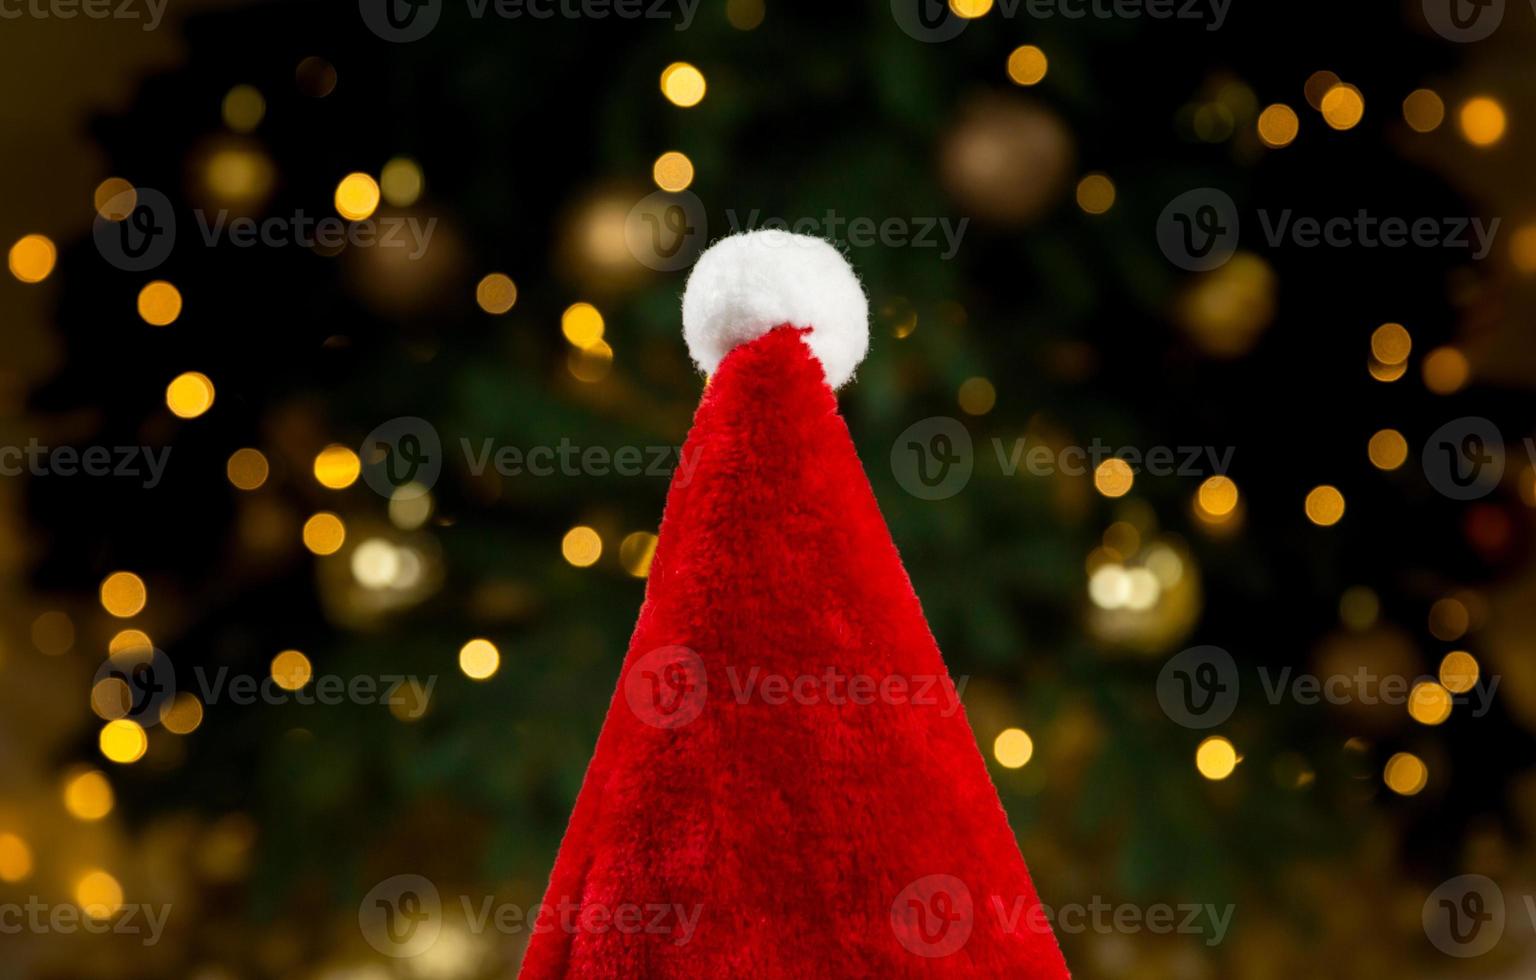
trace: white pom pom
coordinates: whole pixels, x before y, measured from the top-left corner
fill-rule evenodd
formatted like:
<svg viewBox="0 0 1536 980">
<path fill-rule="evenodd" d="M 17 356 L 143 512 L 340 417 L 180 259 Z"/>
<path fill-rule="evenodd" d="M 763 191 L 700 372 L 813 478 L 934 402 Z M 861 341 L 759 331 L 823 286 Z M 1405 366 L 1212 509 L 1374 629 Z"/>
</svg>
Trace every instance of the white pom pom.
<svg viewBox="0 0 1536 980">
<path fill-rule="evenodd" d="M 811 329 L 802 338 L 821 364 L 828 384 L 835 389 L 847 382 L 869 349 L 868 302 L 855 272 L 837 248 L 819 238 L 774 230 L 760 230 L 727 237 L 715 243 L 698 258 L 687 283 L 682 304 L 684 336 L 693 360 L 705 373 L 712 373 L 730 350 L 784 324 Z"/>
</svg>

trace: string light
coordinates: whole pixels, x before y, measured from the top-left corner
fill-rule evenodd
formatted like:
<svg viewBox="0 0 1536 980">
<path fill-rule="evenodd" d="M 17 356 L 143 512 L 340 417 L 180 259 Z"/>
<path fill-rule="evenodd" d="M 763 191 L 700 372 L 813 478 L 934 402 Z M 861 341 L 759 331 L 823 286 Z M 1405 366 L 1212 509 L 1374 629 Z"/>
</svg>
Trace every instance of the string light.
<svg viewBox="0 0 1536 980">
<path fill-rule="evenodd" d="M 1116 457 L 1104 460 L 1094 471 L 1094 483 L 1097 490 L 1105 497 L 1114 498 L 1124 497 L 1134 486 L 1134 473 L 1130 466 L 1122 459 Z"/>
<path fill-rule="evenodd" d="M 381 195 L 379 185 L 370 175 L 360 172 L 353 172 L 345 176 L 338 184 L 334 194 L 335 209 L 344 218 L 355 221 L 368 219 L 378 207 Z"/>
<path fill-rule="evenodd" d="M 465 643 L 460 649 L 458 660 L 461 671 L 468 677 L 474 680 L 485 680 L 493 676 L 500 667 L 500 654 L 498 648 L 489 640 L 482 638 L 476 638 Z"/>
<path fill-rule="evenodd" d="M 1491 96 L 1476 96 L 1463 103 L 1458 114 L 1458 120 L 1463 137 L 1474 146 L 1489 147 L 1499 142 L 1504 136 L 1507 125 L 1506 113 L 1501 103 Z"/>
<path fill-rule="evenodd" d="M 409 207 L 417 202 L 424 190 L 424 175 L 419 165 L 410 157 L 398 156 L 389 160 L 382 169 L 380 177 L 380 188 L 383 198 L 391 205 L 397 207 Z"/>
<path fill-rule="evenodd" d="M 0 880 L 9 883 L 18 883 L 28 878 L 32 872 L 33 860 L 31 849 L 25 840 L 18 835 L 10 832 L 2 832 L 0 836 Z"/>
<path fill-rule="evenodd" d="M 1231 776 L 1240 760 L 1233 743 L 1223 736 L 1212 736 L 1203 740 L 1197 748 L 1195 760 L 1198 771 L 1205 778 L 1212 781 L 1222 781 Z"/>
<path fill-rule="evenodd" d="M 1427 133 L 1436 130 L 1444 120 L 1445 106 L 1439 95 L 1431 89 L 1421 88 L 1410 93 L 1403 101 L 1403 118 L 1410 128 L 1419 133 Z"/>
<path fill-rule="evenodd" d="M 605 331 L 604 319 L 599 311 L 588 302 L 578 302 L 570 305 L 562 314 L 561 323 L 562 333 L 569 343 L 580 349 L 590 348 L 602 341 Z"/>
<path fill-rule="evenodd" d="M 270 666 L 270 677 L 282 690 L 293 691 L 300 690 L 309 683 L 313 673 L 312 665 L 308 657 L 300 651 L 292 649 L 279 652 L 272 660 Z"/>
<path fill-rule="evenodd" d="M 980 416 L 989 413 L 996 404 L 996 391 L 989 379 L 982 377 L 972 377 L 962 383 L 957 394 L 957 400 L 961 409 L 969 415 Z"/>
<path fill-rule="evenodd" d="M 661 74 L 660 81 L 661 91 L 668 100 L 675 105 L 684 108 L 693 107 L 704 99 L 707 89 L 706 79 L 700 70 L 688 62 L 674 62 L 666 67 Z"/>
<path fill-rule="evenodd" d="M 94 870 L 83 875 L 75 885 L 74 894 L 77 905 L 91 918 L 101 920 L 109 918 L 121 908 L 123 903 L 123 890 L 117 879 L 103 870 Z"/>
<path fill-rule="evenodd" d="M 250 491 L 260 488 L 269 476 L 269 465 L 267 459 L 259 450 L 252 448 L 242 448 L 235 451 L 228 459 L 226 465 L 226 475 L 231 484 L 241 490 Z"/>
<path fill-rule="evenodd" d="M 1110 178 L 1100 172 L 1085 175 L 1079 182 L 1076 189 L 1076 200 L 1080 208 L 1086 213 L 1096 215 L 1105 213 L 1111 209 L 1116 199 L 1116 188 Z"/>
<path fill-rule="evenodd" d="M 1345 501 L 1343 495 L 1337 488 L 1330 485 L 1320 485 L 1309 492 L 1305 501 L 1305 511 L 1308 519 L 1318 526 L 1327 527 L 1335 525 L 1343 518 L 1345 510 Z"/>
<path fill-rule="evenodd" d="M 1440 683 L 1453 694 L 1463 694 L 1472 690 L 1477 684 L 1480 674 L 1480 667 L 1475 657 L 1467 651 L 1457 650 L 1449 653 L 1442 659 L 1439 669 Z"/>
<path fill-rule="evenodd" d="M 226 94 L 221 105 L 222 118 L 226 126 L 236 133 L 247 134 L 255 130 L 264 117 L 266 110 L 266 100 L 260 91 L 253 86 L 246 84 L 233 86 Z"/>
<path fill-rule="evenodd" d="M 1386 471 L 1392 471 L 1399 468 L 1406 462 L 1409 452 L 1408 444 L 1404 436 L 1396 430 L 1388 428 L 1375 432 L 1368 443 L 1368 455 L 1372 464 L 1379 469 Z"/>
<path fill-rule="evenodd" d="M 1289 145 L 1298 135 L 1300 122 L 1296 112 L 1287 105 L 1278 103 L 1267 107 L 1260 113 L 1256 125 L 1260 140 L 1268 147 L 1279 148 Z"/>
<path fill-rule="evenodd" d="M 34 284 L 42 281 L 50 275 L 56 263 L 57 249 L 51 239 L 42 234 L 27 234 L 13 244 L 8 254 L 8 265 L 13 276 L 23 283 Z"/>
<path fill-rule="evenodd" d="M 86 769 L 66 778 L 63 787 L 63 799 L 66 810 L 76 818 L 88 822 L 102 819 L 110 813 L 115 803 L 114 794 L 110 783 L 104 773 L 94 769 Z"/>
<path fill-rule="evenodd" d="M 148 747 L 147 737 L 142 727 L 132 720 L 123 718 L 109 721 L 102 728 L 98 737 L 98 744 L 101 752 L 108 760 L 121 764 L 131 764 L 142 758 Z"/>
<path fill-rule="evenodd" d="M 1383 772 L 1384 783 L 1394 792 L 1405 797 L 1416 796 L 1428 785 L 1428 768 L 1419 757 L 1411 753 L 1403 752 L 1392 756 L 1385 765 Z"/>
<path fill-rule="evenodd" d="M 497 272 L 486 275 L 478 283 L 476 289 L 476 303 L 483 311 L 495 315 L 507 313 L 515 304 L 518 292 L 514 281 L 506 274 Z"/>
<path fill-rule="evenodd" d="M 1440 684 L 1433 681 L 1420 681 L 1414 685 L 1410 692 L 1408 703 L 1409 714 L 1416 721 L 1427 726 L 1438 726 L 1448 719 L 1452 711 L 1453 701 L 1451 692 Z"/>
<path fill-rule="evenodd" d="M 1354 128 L 1363 118 L 1365 104 L 1361 92 L 1353 85 L 1341 82 L 1331 87 L 1322 98 L 1320 108 L 1325 121 L 1333 129 L 1342 131 Z"/>
<path fill-rule="evenodd" d="M 99 596 L 103 608 L 111 615 L 120 618 L 129 618 L 141 612 L 147 601 L 147 590 L 143 581 L 138 575 L 127 571 L 116 571 L 107 576 L 100 585 Z"/>
<path fill-rule="evenodd" d="M 1202 482 L 1196 493 L 1197 514 L 1204 519 L 1213 523 L 1221 523 L 1230 518 L 1235 511 L 1239 502 L 1239 491 L 1234 481 L 1223 475 L 1215 475 Z"/>
<path fill-rule="evenodd" d="M 93 195 L 93 203 L 99 216 L 105 220 L 114 221 L 121 221 L 127 218 L 137 207 L 137 190 L 129 181 L 119 177 L 109 177 L 98 185 Z"/>
<path fill-rule="evenodd" d="M 344 445 L 334 443 L 326 446 L 317 455 L 313 464 L 313 473 L 317 482 L 329 489 L 344 489 L 356 482 L 361 472 L 361 461 L 356 452 Z"/>
<path fill-rule="evenodd" d="M 567 532 L 562 541 L 562 554 L 566 561 L 575 567 L 588 567 L 596 563 L 602 554 L 602 539 L 592 527 L 578 525 Z"/>
<path fill-rule="evenodd" d="M 145 285 L 140 291 L 137 298 L 137 312 L 146 323 L 155 326 L 167 326 L 176 320 L 182 311 L 183 301 L 179 290 L 169 282 L 162 280 L 156 280 Z"/>
<path fill-rule="evenodd" d="M 1464 354 L 1454 347 L 1444 346 L 1431 351 L 1425 358 L 1422 364 L 1422 372 L 1425 385 L 1433 393 L 1443 395 L 1453 394 L 1465 386 L 1470 376 L 1470 366 Z"/>
<path fill-rule="evenodd" d="M 1014 84 L 1026 87 L 1036 85 L 1046 77 L 1049 65 L 1048 58 L 1041 48 L 1033 45 L 1024 45 L 1014 49 L 1010 54 L 1007 61 L 1007 74 Z"/>
<path fill-rule="evenodd" d="M 302 530 L 302 539 L 306 548 L 316 555 L 323 556 L 331 555 L 339 551 L 345 541 L 346 533 L 345 525 L 336 514 L 328 512 L 319 512 L 310 517 L 305 523 Z"/>
<path fill-rule="evenodd" d="M 199 372 L 184 372 L 172 380 L 166 390 L 166 403 L 171 412 L 180 418 L 191 419 L 200 416 L 209 410 L 215 401 L 216 393 L 212 382 L 206 375 Z"/>
<path fill-rule="evenodd" d="M 1024 730 L 1017 728 L 1008 728 L 997 734 L 993 744 L 993 753 L 998 763 L 1006 769 L 1019 769 L 1026 765 L 1033 756 L 1034 747 L 1032 738 Z"/>
<path fill-rule="evenodd" d="M 684 153 L 677 151 L 668 151 L 657 158 L 652 167 L 653 180 L 660 189 L 669 192 L 679 192 L 686 189 L 692 183 L 694 176 L 694 167 L 691 161 Z"/>
</svg>

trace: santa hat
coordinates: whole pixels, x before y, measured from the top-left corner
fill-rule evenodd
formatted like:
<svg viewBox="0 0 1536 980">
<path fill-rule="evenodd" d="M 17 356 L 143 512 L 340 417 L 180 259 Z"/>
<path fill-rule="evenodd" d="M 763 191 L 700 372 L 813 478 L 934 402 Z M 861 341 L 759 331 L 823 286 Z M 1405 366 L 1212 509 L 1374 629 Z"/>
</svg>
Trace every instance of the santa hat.
<svg viewBox="0 0 1536 980">
<path fill-rule="evenodd" d="M 820 239 L 762 230 L 721 240 L 699 257 L 683 298 L 684 333 L 693 358 L 711 377 L 683 451 L 692 464 L 670 487 L 644 605 L 525 956 L 522 977 L 1067 977 L 1066 968 L 969 725 L 838 410 L 833 390 L 849 380 L 868 347 L 868 304 L 858 280 L 840 252 Z"/>
</svg>

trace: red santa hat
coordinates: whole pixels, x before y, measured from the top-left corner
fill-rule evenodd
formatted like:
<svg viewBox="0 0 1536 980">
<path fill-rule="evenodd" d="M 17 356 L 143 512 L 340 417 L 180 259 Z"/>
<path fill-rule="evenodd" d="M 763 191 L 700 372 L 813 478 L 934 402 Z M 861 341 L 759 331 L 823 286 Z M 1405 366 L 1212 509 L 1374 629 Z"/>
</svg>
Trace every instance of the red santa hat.
<svg viewBox="0 0 1536 980">
<path fill-rule="evenodd" d="M 952 977 L 1063 978 L 1067 970 L 958 698 L 837 408 L 833 390 L 848 381 L 868 348 L 868 304 L 858 279 L 839 251 L 820 239 L 764 230 L 725 238 L 699 257 L 683 297 L 684 334 L 693 358 L 711 377 L 683 450 L 693 465 L 671 485 L 640 617 L 524 959 L 522 977 Z"/>
</svg>

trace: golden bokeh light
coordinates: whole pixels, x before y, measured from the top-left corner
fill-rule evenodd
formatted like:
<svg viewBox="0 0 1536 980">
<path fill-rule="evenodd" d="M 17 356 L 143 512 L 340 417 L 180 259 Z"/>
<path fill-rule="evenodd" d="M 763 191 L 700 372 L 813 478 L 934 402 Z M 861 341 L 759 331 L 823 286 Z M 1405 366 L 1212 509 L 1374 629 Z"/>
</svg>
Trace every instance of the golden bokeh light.
<svg viewBox="0 0 1536 980">
<path fill-rule="evenodd" d="M 388 513 L 391 523 L 403 530 L 413 530 L 420 527 L 431 517 L 434 507 L 433 497 L 424 485 L 414 482 L 409 482 L 394 489 L 389 500 Z"/>
<path fill-rule="evenodd" d="M 302 530 L 302 539 L 306 548 L 314 554 L 321 556 L 331 555 L 339 551 L 345 541 L 346 533 L 345 525 L 336 514 L 328 512 L 319 512 L 310 517 L 305 523 Z"/>
<path fill-rule="evenodd" d="M 1094 471 L 1094 487 L 1105 497 L 1114 498 L 1125 496 L 1134 486 L 1134 472 L 1125 460 L 1116 457 L 1104 460 Z"/>
<path fill-rule="evenodd" d="M 118 177 L 109 177 L 98 185 L 93 195 L 93 203 L 98 214 L 103 219 L 113 221 L 121 221 L 128 217 L 137 206 L 137 190 L 128 180 Z"/>
<path fill-rule="evenodd" d="M 1239 501 L 1239 491 L 1234 481 L 1223 475 L 1215 475 L 1202 482 L 1197 491 L 1196 498 L 1198 514 L 1208 520 L 1218 523 L 1227 519 L 1234 513 Z"/>
<path fill-rule="evenodd" d="M 1047 56 L 1039 47 L 1032 45 L 1024 45 L 1014 49 L 1010 54 L 1007 61 L 1007 74 L 1012 82 L 1021 86 L 1033 86 L 1043 80 L 1047 74 L 1049 65 Z"/>
<path fill-rule="evenodd" d="M 139 316 L 147 323 L 154 326 L 167 326 L 176 320 L 182 312 L 183 302 L 181 294 L 175 286 L 165 280 L 156 280 L 145 285 L 139 292 L 136 305 Z"/>
<path fill-rule="evenodd" d="M 576 567 L 588 567 L 596 563 L 600 557 L 603 549 L 602 539 L 597 531 L 588 526 L 578 525 L 567 532 L 563 538 L 561 548 L 563 556 L 567 562 Z"/>
<path fill-rule="evenodd" d="M 655 184 L 662 190 L 670 192 L 679 192 L 689 187 L 694 178 L 694 167 L 692 161 L 681 151 L 669 151 L 664 153 L 655 160 L 652 167 L 652 174 Z"/>
<path fill-rule="evenodd" d="M 1196 766 L 1200 774 L 1208 780 L 1219 781 L 1227 779 L 1235 770 L 1240 760 L 1233 743 L 1223 736 L 1212 736 L 1203 740 L 1196 749 Z"/>
<path fill-rule="evenodd" d="M 504 273 L 496 272 L 485 275 L 476 286 L 476 303 L 485 312 L 495 315 L 503 314 L 512 309 L 516 302 L 518 291 L 514 281 Z"/>
<path fill-rule="evenodd" d="M 1343 518 L 1345 511 L 1345 500 L 1342 494 L 1337 488 L 1330 485 L 1319 485 L 1309 492 L 1305 500 L 1305 514 L 1316 525 L 1326 527 L 1335 525 Z"/>
<path fill-rule="evenodd" d="M 96 715 L 104 720 L 112 720 L 125 717 L 130 713 L 133 703 L 133 692 L 121 677 L 109 676 L 96 681 L 91 690 L 90 700 L 91 708 Z"/>
<path fill-rule="evenodd" d="M 273 658 L 270 664 L 270 675 L 274 683 L 284 690 L 291 691 L 298 691 L 308 684 L 313 675 L 312 665 L 308 657 L 298 650 L 291 649 L 282 651 Z"/>
<path fill-rule="evenodd" d="M 419 165 L 410 157 L 398 156 L 389 160 L 382 169 L 380 177 L 380 190 L 385 201 L 396 207 L 408 207 L 416 203 L 424 189 L 424 175 Z"/>
<path fill-rule="evenodd" d="M 1411 753 L 1401 752 L 1392 756 L 1385 765 L 1383 772 L 1384 783 L 1394 792 L 1403 796 L 1415 796 L 1427 786 L 1429 774 L 1427 767 L 1419 757 Z"/>
<path fill-rule="evenodd" d="M 992 9 L 994 0 L 949 0 L 950 10 L 957 16 L 963 19 L 974 19 L 982 17 Z"/>
<path fill-rule="evenodd" d="M 1362 120 L 1365 108 L 1364 99 L 1359 89 L 1350 84 L 1341 82 L 1330 88 L 1321 100 L 1320 110 L 1326 123 L 1333 129 L 1342 131 L 1352 129 Z"/>
<path fill-rule="evenodd" d="M 260 91 L 250 84 L 240 84 L 231 88 L 224 97 L 221 107 L 222 118 L 227 127 L 236 133 L 247 134 L 255 130 L 265 116 L 266 108 L 266 100 Z"/>
<path fill-rule="evenodd" d="M 313 473 L 316 480 L 323 486 L 329 489 L 345 489 L 355 483 L 361 472 L 361 461 L 357 453 L 350 448 L 338 443 L 332 443 L 323 448 L 317 455 L 313 463 Z"/>
<path fill-rule="evenodd" d="M 2 832 L 0 836 L 0 880 L 9 883 L 18 883 L 28 878 L 33 870 L 33 858 L 31 848 L 23 838 L 11 832 Z"/>
<path fill-rule="evenodd" d="M 599 340 L 586 347 L 570 350 L 567 360 L 567 367 L 572 376 L 583 383 L 596 383 L 607 377 L 611 370 L 613 361 L 613 351 L 606 341 Z"/>
<path fill-rule="evenodd" d="M 567 341 L 577 348 L 585 349 L 594 346 L 604 338 L 605 324 L 602 315 L 592 304 L 585 302 L 577 302 L 570 305 L 563 313 L 561 319 L 561 330 Z"/>
<path fill-rule="evenodd" d="M 32 641 L 39 651 L 49 656 L 58 656 L 68 652 L 74 645 L 76 633 L 73 622 L 67 613 L 57 610 L 48 610 L 38 615 L 33 621 L 30 631 Z"/>
<path fill-rule="evenodd" d="M 68 776 L 63 785 L 63 800 L 66 810 L 75 818 L 86 821 L 100 820 L 111 812 L 115 803 L 115 797 L 110 783 L 103 772 L 93 769 L 88 769 Z"/>
<path fill-rule="evenodd" d="M 107 722 L 102 728 L 98 737 L 98 744 L 101 752 L 108 760 L 121 764 L 131 764 L 142 758 L 148 748 L 148 741 L 144 729 L 134 721 L 127 719 L 116 719 Z"/>
<path fill-rule="evenodd" d="M 636 531 L 626 536 L 621 542 L 619 550 L 619 557 L 621 565 L 627 573 L 636 578 L 648 578 L 658 539 L 655 534 L 644 531 Z"/>
<path fill-rule="evenodd" d="M 1516 229 L 1512 236 L 1509 250 L 1512 263 L 1522 273 L 1527 275 L 1536 274 L 1536 222 L 1527 222 Z"/>
<path fill-rule="evenodd" d="M 493 676 L 499 668 L 501 659 L 498 648 L 489 640 L 482 638 L 476 638 L 464 643 L 459 652 L 458 661 L 461 671 L 468 677 L 474 680 L 484 680 Z"/>
<path fill-rule="evenodd" d="M 142 579 L 137 575 L 128 571 L 117 571 L 108 575 L 102 582 L 99 588 L 99 599 L 104 609 L 114 617 L 129 618 L 141 612 L 147 601 L 147 589 Z"/>
<path fill-rule="evenodd" d="M 204 708 L 201 701 L 193 694 L 184 691 L 179 693 L 162 707 L 160 718 L 162 726 L 169 732 L 179 735 L 189 734 L 199 728 L 204 716 Z"/>
<path fill-rule="evenodd" d="M 1480 665 L 1473 655 L 1463 650 L 1449 652 L 1442 660 L 1438 672 L 1441 685 L 1454 694 L 1463 694 L 1472 690 L 1476 685 L 1480 676 Z"/>
<path fill-rule="evenodd" d="M 1412 350 L 1412 337 L 1403 325 L 1398 323 L 1384 323 L 1373 331 L 1371 339 L 1372 354 L 1379 363 L 1386 365 L 1397 365 L 1405 362 Z"/>
<path fill-rule="evenodd" d="M 268 459 L 259 450 L 252 448 L 241 448 L 232 453 L 226 463 L 226 474 L 230 483 L 238 489 L 249 491 L 260 488 L 267 480 L 269 473 Z"/>
<path fill-rule="evenodd" d="M 47 278 L 54 269 L 57 258 L 57 250 L 52 240 L 43 234 L 26 234 L 14 243 L 8 253 L 8 264 L 13 277 L 24 283 L 38 283 Z"/>
<path fill-rule="evenodd" d="M 1447 597 L 1436 601 L 1431 607 L 1428 614 L 1427 627 L 1430 633 L 1439 640 L 1450 642 L 1458 640 L 1466 634 L 1471 625 L 1471 612 L 1462 601 L 1453 597 Z"/>
<path fill-rule="evenodd" d="M 1408 710 L 1411 717 L 1416 721 L 1427 726 L 1436 726 L 1445 722 L 1450 716 L 1453 706 L 1452 696 L 1450 691 L 1437 682 L 1427 680 L 1416 683 L 1410 691 L 1408 702 Z"/>
<path fill-rule="evenodd" d="M 1079 182 L 1076 189 L 1076 200 L 1079 206 L 1084 212 L 1097 215 L 1105 213 L 1111 209 L 1116 199 L 1116 188 L 1111 179 L 1101 173 L 1092 173 L 1083 177 Z"/>
<path fill-rule="evenodd" d="M 1372 357 L 1368 364 L 1368 370 L 1374 379 L 1383 383 L 1392 383 L 1405 376 L 1407 369 L 1407 361 L 1394 365 L 1386 365 Z"/>
<path fill-rule="evenodd" d="M 1034 747 L 1031 735 L 1019 728 L 1007 728 L 997 735 L 993 744 L 993 754 L 999 765 L 1009 769 L 1019 769 L 1028 763 L 1033 755 Z"/>
<path fill-rule="evenodd" d="M 111 918 L 122 906 L 124 897 L 121 885 L 114 877 L 105 871 L 93 870 L 82 876 L 76 883 L 74 890 L 74 897 L 77 905 L 92 919 L 100 920 Z"/>
<path fill-rule="evenodd" d="M 660 87 L 664 96 L 674 105 L 685 108 L 695 106 L 704 99 L 707 89 L 707 85 L 704 75 L 698 68 L 686 62 L 674 62 L 664 69 L 660 77 Z"/>
<path fill-rule="evenodd" d="M 153 649 L 152 641 L 148 634 L 141 630 L 130 628 L 116 632 L 109 641 L 108 648 L 109 656 L 121 656 L 143 654 Z"/>
<path fill-rule="evenodd" d="M 973 377 L 964 381 L 960 386 L 957 393 L 957 399 L 959 406 L 965 413 L 975 416 L 985 415 L 992 410 L 996 402 L 996 391 L 991 381 L 984 377 Z"/>
<path fill-rule="evenodd" d="M 1309 105 L 1314 109 L 1321 111 L 1324 96 L 1342 80 L 1333 71 L 1321 70 L 1312 73 L 1304 83 L 1304 96 Z"/>
<path fill-rule="evenodd" d="M 1276 103 L 1265 108 L 1259 115 L 1256 126 L 1260 140 L 1268 147 L 1279 148 L 1289 145 L 1298 136 L 1300 121 L 1298 115 L 1291 107 L 1282 103 Z"/>
<path fill-rule="evenodd" d="M 1425 358 L 1421 367 L 1424 383 L 1431 392 L 1442 395 L 1454 394 L 1466 385 L 1470 377 L 1470 365 L 1465 355 L 1458 349 L 1448 346 L 1444 346 L 1431 351 Z"/>
<path fill-rule="evenodd" d="M 1404 100 L 1402 108 L 1404 120 L 1410 128 L 1419 133 L 1432 132 L 1442 124 L 1445 114 L 1444 102 L 1438 94 L 1431 89 L 1421 88 L 1410 93 Z"/>
<path fill-rule="evenodd" d="M 1372 464 L 1380 470 L 1391 471 L 1398 469 L 1406 462 L 1409 454 L 1409 447 L 1406 439 L 1398 430 L 1387 428 L 1374 433 L 1368 444 L 1368 455 Z"/>
<path fill-rule="evenodd" d="M 764 0 L 727 0 L 726 9 L 727 20 L 734 29 L 745 31 L 749 31 L 754 29 L 762 23 L 766 13 Z"/>
<path fill-rule="evenodd" d="M 368 174 L 361 172 L 354 172 L 346 175 L 338 184 L 334 193 L 334 203 L 336 211 L 344 218 L 354 221 L 367 219 L 374 213 L 380 203 L 381 193 L 378 183 Z"/>
<path fill-rule="evenodd" d="M 1474 146 L 1487 147 L 1496 144 L 1504 137 L 1507 126 L 1507 118 L 1502 103 L 1490 96 L 1476 96 L 1464 102 L 1458 111 L 1458 120 L 1462 136 Z"/>
<path fill-rule="evenodd" d="M 166 390 L 166 403 L 171 412 L 179 417 L 187 419 L 196 418 L 209 410 L 214 403 L 216 394 L 213 382 L 204 374 L 193 371 L 180 374 L 170 382 Z"/>
</svg>

